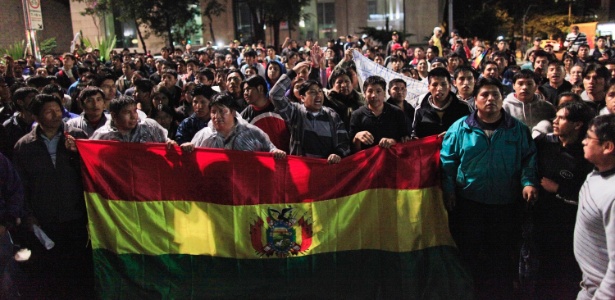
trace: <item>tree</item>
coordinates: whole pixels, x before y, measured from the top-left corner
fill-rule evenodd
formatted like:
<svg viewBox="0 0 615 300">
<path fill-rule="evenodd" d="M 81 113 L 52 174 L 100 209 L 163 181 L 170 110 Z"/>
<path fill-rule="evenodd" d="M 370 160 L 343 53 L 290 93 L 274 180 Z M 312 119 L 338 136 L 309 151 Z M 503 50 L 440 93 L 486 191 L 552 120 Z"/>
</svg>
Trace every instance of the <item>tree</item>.
<svg viewBox="0 0 615 300">
<path fill-rule="evenodd" d="M 466 0 L 462 1 L 456 0 L 455 5 L 455 20 L 464 27 L 462 33 L 475 33 L 473 35 L 483 38 L 493 38 L 495 33 L 508 35 L 513 37 L 522 32 L 524 16 L 525 17 L 526 33 L 531 33 L 547 35 L 556 35 L 566 30 L 570 23 L 592 21 L 593 11 L 590 0 L 517 0 L 513 1 L 503 0 L 489 0 L 485 1 L 473 0 Z M 568 20 L 568 8 L 572 8 L 573 16 Z M 483 26 L 489 24 L 492 26 Z"/>
<path fill-rule="evenodd" d="M 567 14 L 555 14 L 546 16 L 541 15 L 539 16 L 534 16 L 526 21 L 526 31 L 528 34 L 528 36 L 539 36 L 543 38 L 556 39 L 560 36 L 563 40 L 566 36 L 565 32 L 567 32 L 570 26 Z M 570 20 L 574 23 L 577 18 L 573 18 Z"/>
<path fill-rule="evenodd" d="M 175 40 L 179 40 L 186 39 L 197 31 L 198 27 L 192 21 L 195 16 L 200 14 L 198 7 L 197 9 L 198 0 L 156 0 L 146 1 L 134 0 L 130 1 L 126 0 L 72 0 L 79 2 L 85 2 L 88 6 L 82 14 L 100 18 L 109 13 L 113 13 L 116 19 L 126 22 L 135 22 L 137 33 L 142 44 L 144 52 L 147 51 L 144 40 L 149 34 L 148 30 L 145 34 L 141 30 L 141 25 L 144 25 L 155 34 L 165 38 L 172 49 Z"/>
<path fill-rule="evenodd" d="M 289 29 L 291 29 L 298 25 L 301 18 L 307 18 L 310 16 L 302 13 L 302 8 L 310 4 L 310 0 L 246 0 L 246 3 L 250 9 L 253 26 L 253 40 L 265 40 L 265 25 L 269 25 L 273 28 L 274 36 L 274 45 L 279 46 L 279 32 L 280 24 L 283 20 L 288 22 Z"/>
<path fill-rule="evenodd" d="M 113 1 L 112 3 L 114 7 L 113 12 L 119 12 L 119 14 L 116 18 L 121 21 L 128 22 L 134 22 L 139 40 L 141 43 L 144 53 L 147 53 L 147 47 L 145 43 L 145 39 L 149 37 L 150 33 L 146 29 L 146 32 L 142 32 L 141 27 L 143 23 L 141 14 L 143 14 L 145 9 L 144 4 L 140 1 Z"/>
<path fill-rule="evenodd" d="M 495 40 L 499 33 L 499 28 L 505 21 L 499 18 L 497 9 L 491 5 L 482 6 L 481 1 L 473 1 L 477 3 L 468 2 L 460 5 L 455 4 L 454 16 L 455 18 L 455 29 L 459 30 L 461 36 L 470 37 L 477 37 L 481 39 L 491 40 Z M 485 26 L 485 24 L 489 24 L 489 26 Z"/>
<path fill-rule="evenodd" d="M 103 37 L 100 36 L 100 30 L 98 27 L 99 20 L 108 14 L 114 14 L 114 17 L 119 20 L 125 22 L 134 22 L 138 37 L 142 45 L 144 53 L 147 51 L 145 40 L 149 36 L 149 32 L 142 32 L 141 29 L 142 21 L 141 14 L 145 13 L 145 1 L 129 1 L 107 0 L 72 0 L 78 2 L 85 2 L 87 6 L 85 11 L 80 14 L 84 15 L 88 15 L 92 16 L 95 26 L 97 26 L 98 34 L 99 38 L 107 39 L 107 36 Z"/>
<path fill-rule="evenodd" d="M 272 26 L 274 35 L 273 40 L 276 47 L 280 44 L 280 26 L 281 22 L 286 21 L 287 23 L 289 32 L 295 29 L 301 19 L 302 18 L 307 19 L 310 15 L 302 13 L 302 8 L 310 4 L 310 0 L 294 0 L 290 1 L 286 0 L 272 0 L 269 8 L 269 12 L 266 16 L 267 25 Z"/>
<path fill-rule="evenodd" d="M 227 2 L 223 0 L 223 4 L 217 0 L 209 0 L 205 6 L 203 13 L 204 16 L 207 17 L 209 26 L 210 34 L 212 39 L 215 43 L 215 37 L 213 27 L 213 16 L 217 17 L 219 16 L 226 11 L 225 6 L 225 2 Z"/>
<path fill-rule="evenodd" d="M 190 25 L 194 17 L 200 15 L 198 7 L 198 0 L 158 0 L 154 1 L 143 1 L 147 6 L 142 19 L 157 36 L 166 36 L 169 48 L 174 49 L 174 42 L 178 37 L 174 36 L 173 32 L 177 32 L 182 35 L 184 39 L 188 38 L 198 30 L 197 26 Z"/>
<path fill-rule="evenodd" d="M 265 17 L 268 6 L 268 2 L 272 0 L 246 0 L 246 4 L 250 10 L 251 17 L 253 34 L 253 40 L 265 40 L 265 32 L 264 28 L 266 23 L 265 22 Z"/>
</svg>

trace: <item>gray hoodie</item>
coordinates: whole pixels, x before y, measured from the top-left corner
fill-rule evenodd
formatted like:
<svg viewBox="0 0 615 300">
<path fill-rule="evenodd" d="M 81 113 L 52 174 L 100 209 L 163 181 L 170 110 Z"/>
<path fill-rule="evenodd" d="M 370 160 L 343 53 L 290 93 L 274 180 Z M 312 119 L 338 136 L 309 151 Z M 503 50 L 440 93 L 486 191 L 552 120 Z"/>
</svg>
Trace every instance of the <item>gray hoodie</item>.
<svg viewBox="0 0 615 300">
<path fill-rule="evenodd" d="M 541 99 L 539 95 L 534 95 L 534 99 L 528 103 L 524 103 L 517 99 L 514 93 L 510 93 L 505 99 L 503 105 L 503 109 L 507 112 L 530 128 L 532 128 L 538 124 L 541 120 L 551 120 L 555 118 L 556 111 L 554 106 L 550 103 Z"/>
</svg>

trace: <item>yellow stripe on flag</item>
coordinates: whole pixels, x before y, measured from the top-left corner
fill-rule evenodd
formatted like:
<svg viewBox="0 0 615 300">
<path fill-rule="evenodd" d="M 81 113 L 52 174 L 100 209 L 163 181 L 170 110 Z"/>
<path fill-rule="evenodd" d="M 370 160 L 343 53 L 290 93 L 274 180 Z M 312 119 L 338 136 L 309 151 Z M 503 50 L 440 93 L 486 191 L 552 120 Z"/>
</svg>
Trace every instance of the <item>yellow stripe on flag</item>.
<svg viewBox="0 0 615 300">
<path fill-rule="evenodd" d="M 187 201 L 154 201 L 142 202 L 109 200 L 102 198 L 96 193 L 86 193 L 90 233 L 94 249 L 104 248 L 118 254 L 143 254 L 152 255 L 175 254 L 205 255 L 230 258 L 244 259 L 268 257 L 265 247 L 271 242 L 283 244 L 294 230 L 295 236 L 294 243 L 304 248 L 293 255 L 297 256 L 353 250 L 371 249 L 395 252 L 406 252 L 444 245 L 454 245 L 448 230 L 446 213 L 441 200 L 441 190 L 437 187 L 414 190 L 371 189 L 346 197 L 310 203 L 274 204 L 235 206 Z M 271 218 L 278 220 L 288 219 L 293 226 L 272 228 L 268 222 Z"/>
</svg>

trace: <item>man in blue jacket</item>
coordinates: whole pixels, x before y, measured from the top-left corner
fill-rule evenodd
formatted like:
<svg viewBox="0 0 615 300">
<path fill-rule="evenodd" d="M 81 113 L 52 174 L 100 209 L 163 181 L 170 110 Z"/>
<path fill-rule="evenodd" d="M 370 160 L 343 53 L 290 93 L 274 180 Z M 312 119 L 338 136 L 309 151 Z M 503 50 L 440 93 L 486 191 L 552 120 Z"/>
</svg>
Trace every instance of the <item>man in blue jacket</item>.
<svg viewBox="0 0 615 300">
<path fill-rule="evenodd" d="M 513 294 L 514 262 L 511 258 L 515 244 L 519 239 L 520 223 L 517 214 L 521 198 L 529 202 L 536 199 L 538 184 L 536 170 L 536 148 L 527 126 L 523 124 L 502 109 L 502 85 L 497 80 L 484 78 L 479 81 L 475 90 L 475 99 L 476 111 L 454 123 L 445 134 L 441 152 L 443 175 L 442 185 L 445 202 L 449 211 L 455 208 L 450 217 L 455 220 L 451 229 L 463 257 L 469 265 L 474 276 L 477 298 L 484 294 L 487 298 L 509 297 Z"/>
</svg>

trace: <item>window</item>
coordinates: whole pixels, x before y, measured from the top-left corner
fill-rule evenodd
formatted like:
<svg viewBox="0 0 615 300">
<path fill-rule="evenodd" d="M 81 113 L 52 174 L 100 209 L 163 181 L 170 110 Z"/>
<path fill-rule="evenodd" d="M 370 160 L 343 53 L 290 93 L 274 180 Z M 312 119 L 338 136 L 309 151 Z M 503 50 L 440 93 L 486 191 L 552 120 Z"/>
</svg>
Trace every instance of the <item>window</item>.
<svg viewBox="0 0 615 300">
<path fill-rule="evenodd" d="M 336 37 L 337 30 L 335 20 L 335 3 L 331 2 L 325 3 L 317 3 L 317 16 L 318 22 L 319 34 L 318 38 L 323 39 L 331 39 Z"/>
<path fill-rule="evenodd" d="M 116 40 L 116 48 L 125 48 L 138 47 L 138 41 L 136 29 L 136 26 L 134 22 L 122 22 L 115 19 L 114 24 Z"/>
<path fill-rule="evenodd" d="M 236 0 L 235 3 L 234 14 L 235 12 L 235 35 L 242 43 L 248 41 L 252 41 L 252 17 L 248 6 L 245 0 Z"/>
<path fill-rule="evenodd" d="M 397 30 L 401 30 L 403 27 L 404 16 L 403 7 L 403 0 L 370 0 L 367 2 L 368 16 L 368 27 L 375 27 L 378 29 L 385 29 L 387 18 L 388 20 L 390 29 Z"/>
<path fill-rule="evenodd" d="M 367 7 L 368 15 L 374 15 L 378 13 L 377 8 L 377 1 L 375 0 L 370 0 L 368 1 L 367 2 Z"/>
</svg>

